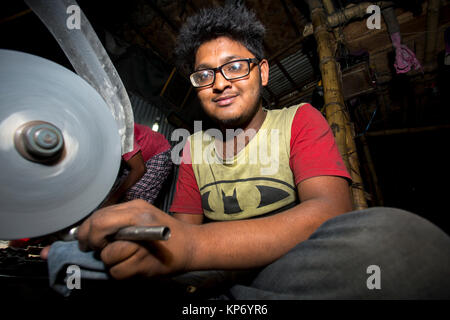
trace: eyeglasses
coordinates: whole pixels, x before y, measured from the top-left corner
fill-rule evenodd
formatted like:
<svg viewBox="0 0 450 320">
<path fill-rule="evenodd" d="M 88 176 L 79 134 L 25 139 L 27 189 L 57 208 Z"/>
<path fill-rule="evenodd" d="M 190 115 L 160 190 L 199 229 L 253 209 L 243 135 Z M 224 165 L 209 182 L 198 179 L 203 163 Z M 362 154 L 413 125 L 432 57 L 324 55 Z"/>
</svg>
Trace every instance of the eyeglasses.
<svg viewBox="0 0 450 320">
<path fill-rule="evenodd" d="M 257 63 L 260 61 L 255 58 L 244 59 L 234 60 L 224 64 L 216 68 L 204 69 L 196 71 L 190 75 L 190 80 L 193 86 L 197 88 L 211 85 L 215 82 L 216 72 L 220 71 L 224 78 L 228 80 L 232 80 L 242 78 L 247 76 L 250 72 L 250 63 Z"/>
</svg>

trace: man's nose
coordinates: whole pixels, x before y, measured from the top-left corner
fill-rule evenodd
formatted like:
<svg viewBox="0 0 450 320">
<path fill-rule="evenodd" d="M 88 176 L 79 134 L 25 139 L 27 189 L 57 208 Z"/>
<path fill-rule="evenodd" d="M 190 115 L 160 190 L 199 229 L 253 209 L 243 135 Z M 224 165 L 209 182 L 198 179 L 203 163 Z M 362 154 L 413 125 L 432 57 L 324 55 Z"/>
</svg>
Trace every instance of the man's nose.
<svg viewBox="0 0 450 320">
<path fill-rule="evenodd" d="M 231 82 L 224 77 L 221 72 L 217 72 L 213 88 L 214 89 L 218 91 L 222 91 L 226 88 L 231 86 Z"/>
</svg>

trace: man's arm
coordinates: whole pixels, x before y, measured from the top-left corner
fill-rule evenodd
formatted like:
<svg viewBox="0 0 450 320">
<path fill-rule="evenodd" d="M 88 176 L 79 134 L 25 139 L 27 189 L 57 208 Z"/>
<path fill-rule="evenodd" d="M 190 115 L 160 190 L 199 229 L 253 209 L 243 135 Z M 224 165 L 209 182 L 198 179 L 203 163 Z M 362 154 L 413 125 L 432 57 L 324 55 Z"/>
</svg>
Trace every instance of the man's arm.
<svg viewBox="0 0 450 320">
<path fill-rule="evenodd" d="M 301 181 L 298 186 L 298 193 L 302 203 L 286 211 L 267 217 L 246 220 L 212 223 L 200 226 L 200 232 L 194 238 L 194 248 L 191 269 L 221 269 L 248 268 L 266 265 L 281 257 L 297 244 L 305 240 L 323 223 L 330 218 L 352 210 L 348 184 L 344 178 L 329 176 L 320 176 Z"/>
<path fill-rule="evenodd" d="M 180 213 L 176 213 L 172 216 L 175 218 L 181 221 L 192 224 L 201 225 L 203 222 L 203 214 L 194 214 Z"/>
<path fill-rule="evenodd" d="M 142 156 L 142 152 L 140 150 L 128 160 L 126 162 L 129 167 L 129 172 L 127 176 L 123 182 L 119 186 L 108 198 L 101 206 L 104 207 L 112 205 L 117 203 L 124 196 L 128 189 L 132 187 L 143 177 L 146 172 L 145 162 Z"/>
<path fill-rule="evenodd" d="M 305 240 L 325 221 L 335 216 L 351 210 L 351 203 L 347 181 L 343 178 L 330 176 L 319 176 L 300 182 L 298 187 L 301 204 L 284 212 L 272 216 L 247 220 L 208 223 L 203 225 L 195 225 L 177 220 L 144 201 L 134 201 L 106 208 L 97 212 L 81 225 L 78 235 L 80 246 L 84 249 L 90 248 L 101 251 L 101 258 L 110 268 L 112 276 L 119 279 L 138 275 L 152 276 L 190 270 L 249 268 L 267 265 L 285 254 L 298 243 Z M 132 225 L 168 225 L 172 231 L 172 237 L 167 241 L 155 241 L 147 243 L 138 243 L 126 241 L 109 242 L 108 235 L 115 233 L 118 229 Z"/>
</svg>

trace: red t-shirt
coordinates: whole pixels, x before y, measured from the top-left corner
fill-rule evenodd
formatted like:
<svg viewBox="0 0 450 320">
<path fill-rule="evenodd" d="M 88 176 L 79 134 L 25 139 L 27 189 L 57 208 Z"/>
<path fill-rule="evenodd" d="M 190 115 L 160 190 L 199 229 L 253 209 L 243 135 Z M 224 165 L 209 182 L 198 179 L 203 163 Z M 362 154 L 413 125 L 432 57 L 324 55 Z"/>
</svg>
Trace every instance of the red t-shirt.
<svg viewBox="0 0 450 320">
<path fill-rule="evenodd" d="M 294 175 L 295 183 L 297 185 L 302 181 L 311 177 L 327 175 L 335 176 L 339 176 L 352 180 L 347 170 L 338 149 L 331 129 L 326 120 L 318 110 L 307 103 L 297 110 L 292 123 L 291 129 L 290 152 L 290 167 Z M 188 142 L 183 150 L 183 155 L 181 164 L 180 164 L 175 196 L 169 211 L 179 213 L 203 214 L 201 196 L 192 167 L 190 159 L 190 147 Z"/>
<path fill-rule="evenodd" d="M 147 126 L 134 123 L 134 146 L 131 152 L 127 153 L 122 156 L 123 160 L 127 161 L 134 156 L 137 152 L 141 151 L 143 158 L 145 162 L 154 156 L 169 149 L 170 145 L 169 143 L 163 134 L 154 131 Z"/>
</svg>

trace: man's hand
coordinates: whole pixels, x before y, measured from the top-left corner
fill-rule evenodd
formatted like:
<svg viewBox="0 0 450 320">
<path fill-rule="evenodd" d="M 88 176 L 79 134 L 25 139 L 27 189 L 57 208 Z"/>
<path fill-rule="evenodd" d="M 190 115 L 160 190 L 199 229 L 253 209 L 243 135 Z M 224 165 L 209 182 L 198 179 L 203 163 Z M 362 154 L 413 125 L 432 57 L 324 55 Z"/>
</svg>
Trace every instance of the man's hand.
<svg viewBox="0 0 450 320">
<path fill-rule="evenodd" d="M 197 226 L 188 224 L 177 220 L 150 204 L 142 200 L 137 200 L 104 208 L 96 212 L 79 227 L 78 236 L 80 249 L 100 251 L 100 256 L 102 260 L 109 269 L 110 274 L 117 279 L 123 279 L 137 275 L 146 276 L 162 275 L 182 271 L 187 271 L 193 252 L 193 248 L 191 238 Z M 146 242 L 116 241 L 112 240 L 111 236 L 123 227 L 132 226 L 155 226 L 158 225 L 167 225 L 171 230 L 171 237 L 166 241 L 150 241 Z"/>
<path fill-rule="evenodd" d="M 125 179 L 121 183 L 113 193 L 109 195 L 107 199 L 102 204 L 100 208 L 108 207 L 117 203 L 123 198 L 128 190 L 132 187 L 143 177 L 146 172 L 146 165 L 142 155 L 141 150 L 132 157 L 126 162 L 129 168 L 129 172 Z"/>
</svg>

